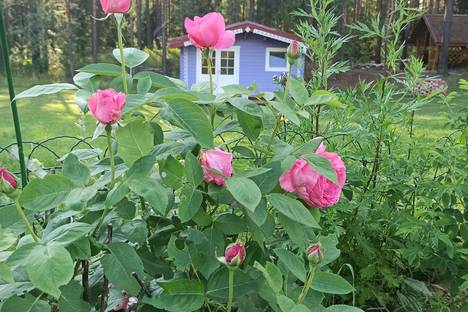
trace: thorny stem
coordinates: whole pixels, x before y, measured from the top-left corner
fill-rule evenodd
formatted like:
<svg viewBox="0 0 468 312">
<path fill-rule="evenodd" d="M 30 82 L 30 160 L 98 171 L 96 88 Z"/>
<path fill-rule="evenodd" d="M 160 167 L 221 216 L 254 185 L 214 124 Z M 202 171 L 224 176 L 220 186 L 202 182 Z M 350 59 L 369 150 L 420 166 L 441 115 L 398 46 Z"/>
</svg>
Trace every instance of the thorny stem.
<svg viewBox="0 0 468 312">
<path fill-rule="evenodd" d="M 25 225 L 28 231 L 31 235 L 33 239 L 37 242 L 40 240 L 38 236 L 35 233 L 32 226 L 28 220 L 28 219 L 23 210 L 17 198 L 14 199 L 17 212 L 20 217 Z"/>
<path fill-rule="evenodd" d="M 126 71 L 124 55 L 123 43 L 122 26 L 122 21 L 119 22 L 116 18 L 117 22 L 118 40 L 118 45 L 120 52 L 121 70 L 122 82 L 125 95 L 126 94 L 128 94 L 128 89 L 126 75 Z"/>
<path fill-rule="evenodd" d="M 212 70 L 213 66 L 212 61 L 212 57 L 213 49 L 212 51 L 209 47 L 207 51 L 206 49 L 205 57 L 207 58 L 207 62 L 209 77 L 210 90 L 210 94 L 212 95 L 214 94 L 213 75 Z M 214 127 L 214 121 L 216 113 L 216 108 L 215 103 L 212 103 L 211 107 L 210 118 L 213 129 Z"/>
<path fill-rule="evenodd" d="M 106 127 L 107 141 L 109 154 L 111 170 L 111 180 L 109 188 L 110 188 L 111 190 L 115 183 L 115 161 L 113 153 L 112 144 L 112 129 L 111 125 L 107 125 Z"/>
<path fill-rule="evenodd" d="M 311 264 L 307 275 L 306 282 L 298 298 L 298 304 L 302 304 L 304 301 L 307 295 L 309 290 L 312 285 L 312 282 L 314 278 L 316 268 L 315 264 Z"/>
<path fill-rule="evenodd" d="M 231 312 L 233 299 L 234 287 L 234 271 L 233 269 L 229 269 L 229 278 L 228 299 L 227 308 L 227 312 Z"/>
<path fill-rule="evenodd" d="M 85 301 L 89 301 L 89 262 L 86 260 L 81 261 L 82 267 L 83 270 L 82 275 L 83 299 Z"/>
<path fill-rule="evenodd" d="M 287 102 L 289 90 L 290 80 L 291 78 L 292 66 L 289 66 L 289 67 L 286 84 L 285 86 L 283 98 L 283 105 L 287 105 Z M 280 119 L 279 115 L 277 118 L 275 127 L 272 133 L 271 137 L 269 141 L 267 150 L 270 150 L 270 148 L 273 142 L 274 138 L 275 137 L 280 126 L 281 117 Z"/>
</svg>

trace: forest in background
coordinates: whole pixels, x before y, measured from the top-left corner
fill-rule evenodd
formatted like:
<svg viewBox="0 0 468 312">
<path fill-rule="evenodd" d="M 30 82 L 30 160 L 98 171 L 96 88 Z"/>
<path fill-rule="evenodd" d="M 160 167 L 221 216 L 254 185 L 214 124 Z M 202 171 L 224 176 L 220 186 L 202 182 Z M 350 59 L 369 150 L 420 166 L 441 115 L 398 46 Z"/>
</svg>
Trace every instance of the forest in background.
<svg viewBox="0 0 468 312">
<path fill-rule="evenodd" d="M 75 70 L 85 64 L 107 57 L 102 52 L 115 45 L 115 26 L 110 27 L 111 23 L 102 23 L 93 19 L 92 15 L 101 19 L 104 15 L 100 8 L 99 0 L 0 0 L 0 7 L 3 8 L 10 47 L 11 59 L 15 73 L 39 76 L 47 75 L 57 78 L 71 78 Z M 309 0 L 141 0 L 135 0 L 127 21 L 126 27 L 129 34 L 126 39 L 126 46 L 132 46 L 147 50 L 151 56 L 147 66 L 156 71 L 165 72 L 171 75 L 177 75 L 178 50 L 163 49 L 169 37 L 184 34 L 183 23 L 184 18 L 204 14 L 210 11 L 220 11 L 225 16 L 227 24 L 245 20 L 250 20 L 292 32 L 296 30 L 297 18 L 292 18 L 291 13 L 299 8 L 307 9 L 310 4 Z M 394 0 L 336 0 L 334 5 L 336 13 L 340 15 L 342 20 L 338 30 L 341 34 L 354 34 L 348 25 L 358 22 L 368 23 L 378 14 L 385 17 L 394 5 Z M 380 43 L 372 40 L 351 40 L 338 56 L 339 60 L 347 60 L 352 63 L 361 62 L 373 62 L 380 63 Z M 443 13 L 445 2 L 441 0 L 409 0 L 409 6 L 431 13 Z M 454 0 L 454 14 L 468 14 L 468 0 Z M 0 60 L 0 72 L 4 71 Z"/>
</svg>

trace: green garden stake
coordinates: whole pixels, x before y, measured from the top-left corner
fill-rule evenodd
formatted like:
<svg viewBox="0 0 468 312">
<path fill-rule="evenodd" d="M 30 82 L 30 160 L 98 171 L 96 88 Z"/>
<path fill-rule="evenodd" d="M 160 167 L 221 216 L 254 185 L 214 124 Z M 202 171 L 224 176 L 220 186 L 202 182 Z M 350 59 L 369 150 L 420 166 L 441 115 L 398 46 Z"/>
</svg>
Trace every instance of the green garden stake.
<svg viewBox="0 0 468 312">
<path fill-rule="evenodd" d="M 5 72 L 7 80 L 9 92 L 10 102 L 12 112 L 15 131 L 17 144 L 18 148 L 18 153 L 20 165 L 22 186 L 24 188 L 27 183 L 27 175 L 24 156 L 22 139 L 21 130 L 18 112 L 16 102 L 14 99 L 15 95 L 11 70 L 10 66 L 8 45 L 5 31 L 5 27 L 3 19 L 3 7 L 0 13 L 0 44 L 2 51 L 3 62 L 5 67 Z"/>
</svg>

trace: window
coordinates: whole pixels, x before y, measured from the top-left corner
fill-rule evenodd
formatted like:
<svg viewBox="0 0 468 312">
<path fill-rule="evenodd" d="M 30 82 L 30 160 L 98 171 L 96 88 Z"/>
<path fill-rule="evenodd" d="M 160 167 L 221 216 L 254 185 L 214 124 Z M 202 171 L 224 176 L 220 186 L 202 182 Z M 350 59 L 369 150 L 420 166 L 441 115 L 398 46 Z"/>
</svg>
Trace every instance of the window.
<svg viewBox="0 0 468 312">
<path fill-rule="evenodd" d="M 220 67 L 220 71 L 221 75 L 234 75 L 235 51 L 221 51 Z"/>
<path fill-rule="evenodd" d="M 286 53 L 287 49 L 285 48 L 267 48 L 266 51 L 266 59 L 265 70 L 268 71 L 287 71 L 288 69 L 288 64 L 286 56 Z"/>
<path fill-rule="evenodd" d="M 216 51 L 213 51 L 212 54 L 211 62 L 212 70 L 211 70 L 213 75 L 215 74 L 216 64 Z M 207 59 L 203 57 L 202 60 L 202 74 L 208 75 L 208 64 Z"/>
</svg>

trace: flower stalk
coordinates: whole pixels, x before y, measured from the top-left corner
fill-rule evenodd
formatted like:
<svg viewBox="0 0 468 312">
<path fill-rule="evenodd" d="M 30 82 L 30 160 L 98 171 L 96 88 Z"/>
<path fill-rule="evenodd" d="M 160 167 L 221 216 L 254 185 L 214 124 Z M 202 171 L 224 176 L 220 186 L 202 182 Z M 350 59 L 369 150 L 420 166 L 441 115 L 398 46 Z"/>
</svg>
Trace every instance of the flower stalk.
<svg viewBox="0 0 468 312">
<path fill-rule="evenodd" d="M 214 96 L 214 91 L 213 72 L 212 74 L 213 67 L 212 60 L 213 50 L 209 48 L 206 51 L 205 57 L 207 58 L 207 63 L 209 76 L 210 94 Z M 214 121 L 216 113 L 216 107 L 214 101 L 211 106 L 210 117 L 212 127 L 214 128 Z"/>
<path fill-rule="evenodd" d="M 115 16 L 117 24 L 118 45 L 120 52 L 121 73 L 124 92 L 126 94 L 128 94 L 128 87 L 127 82 L 125 62 L 123 44 L 122 24 L 123 16 L 119 17 L 116 14 Z"/>
<path fill-rule="evenodd" d="M 111 181 L 109 187 L 110 189 L 114 186 L 115 182 L 115 161 L 112 146 L 112 126 L 110 125 L 106 125 L 106 131 L 108 148 L 110 161 L 111 173 Z"/>
<path fill-rule="evenodd" d="M 16 209 L 18 214 L 25 225 L 28 231 L 34 240 L 34 241 L 38 242 L 40 240 L 38 236 L 35 233 L 32 226 L 29 221 L 22 208 L 17 198 L 14 199 Z"/>
<path fill-rule="evenodd" d="M 316 269 L 316 265 L 312 263 L 310 263 L 309 271 L 306 278 L 306 281 L 302 290 L 298 298 L 297 304 L 302 304 L 304 301 L 308 293 L 310 288 L 311 288 L 315 273 Z"/>
<path fill-rule="evenodd" d="M 227 308 L 227 312 L 231 312 L 233 300 L 234 288 L 234 274 L 235 268 L 233 268 L 229 267 L 228 272 L 229 270 L 228 294 L 228 299 Z"/>
</svg>

